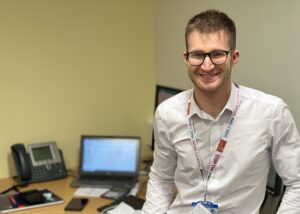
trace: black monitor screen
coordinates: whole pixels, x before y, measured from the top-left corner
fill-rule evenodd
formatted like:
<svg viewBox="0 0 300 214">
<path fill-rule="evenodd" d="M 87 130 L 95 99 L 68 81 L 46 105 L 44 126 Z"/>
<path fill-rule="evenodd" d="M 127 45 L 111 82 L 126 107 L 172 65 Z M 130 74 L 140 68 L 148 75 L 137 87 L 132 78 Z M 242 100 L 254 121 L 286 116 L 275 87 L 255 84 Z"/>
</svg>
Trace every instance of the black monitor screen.
<svg viewBox="0 0 300 214">
<path fill-rule="evenodd" d="M 156 110 L 157 106 L 164 101 L 169 98 L 183 91 L 183 90 L 175 88 L 160 85 L 156 85 L 155 101 L 155 105 L 154 110 Z M 154 150 L 154 136 L 152 132 L 152 142 L 151 147 L 152 145 L 152 150 Z"/>
</svg>

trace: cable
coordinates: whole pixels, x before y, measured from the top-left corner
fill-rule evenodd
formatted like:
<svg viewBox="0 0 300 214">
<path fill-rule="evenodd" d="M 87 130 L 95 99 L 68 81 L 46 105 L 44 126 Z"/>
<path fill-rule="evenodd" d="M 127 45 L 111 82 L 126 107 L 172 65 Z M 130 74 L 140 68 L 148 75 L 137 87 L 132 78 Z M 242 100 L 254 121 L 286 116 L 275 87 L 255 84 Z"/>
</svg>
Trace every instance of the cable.
<svg viewBox="0 0 300 214">
<path fill-rule="evenodd" d="M 13 190 L 17 192 L 17 193 L 21 193 L 20 192 L 18 188 L 20 187 L 24 187 L 28 185 L 30 183 L 27 181 L 19 183 L 13 185 L 7 189 L 1 192 L 0 191 L 0 195 L 5 194 L 8 192 Z"/>
<path fill-rule="evenodd" d="M 6 194 L 8 192 L 12 190 L 17 191 L 15 192 L 20 193 L 19 189 L 17 188 L 22 186 L 23 185 L 17 184 L 14 185 L 5 190 L 0 193 L 2 196 L 2 194 Z"/>
</svg>

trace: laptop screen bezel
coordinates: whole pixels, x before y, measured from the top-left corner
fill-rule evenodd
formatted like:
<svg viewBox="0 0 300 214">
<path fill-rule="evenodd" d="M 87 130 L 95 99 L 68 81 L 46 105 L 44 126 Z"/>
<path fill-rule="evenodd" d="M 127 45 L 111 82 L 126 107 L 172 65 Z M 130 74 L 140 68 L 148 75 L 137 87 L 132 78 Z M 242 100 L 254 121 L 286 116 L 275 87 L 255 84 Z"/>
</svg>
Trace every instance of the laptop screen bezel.
<svg viewBox="0 0 300 214">
<path fill-rule="evenodd" d="M 79 175 L 81 177 L 116 177 L 120 176 L 125 177 L 131 177 L 133 178 L 138 177 L 139 172 L 140 154 L 141 141 L 141 137 L 137 136 L 119 136 L 99 135 L 82 135 L 81 138 L 80 150 Z M 105 139 L 103 138 L 116 139 L 133 139 L 138 140 L 138 142 L 136 156 L 135 171 L 133 172 L 111 171 L 101 171 L 87 172 L 83 170 L 84 146 L 85 139 Z"/>
</svg>

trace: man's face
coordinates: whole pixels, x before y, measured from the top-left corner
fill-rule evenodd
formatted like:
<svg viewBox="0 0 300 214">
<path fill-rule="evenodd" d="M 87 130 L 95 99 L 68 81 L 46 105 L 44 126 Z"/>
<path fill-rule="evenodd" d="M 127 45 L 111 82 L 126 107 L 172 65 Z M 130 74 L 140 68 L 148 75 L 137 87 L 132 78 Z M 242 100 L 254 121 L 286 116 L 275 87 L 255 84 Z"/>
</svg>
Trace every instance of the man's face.
<svg viewBox="0 0 300 214">
<path fill-rule="evenodd" d="M 195 89 L 204 94 L 212 94 L 220 92 L 227 89 L 231 86 L 231 70 L 234 64 L 236 64 L 238 60 L 239 54 L 239 53 L 236 49 L 229 53 L 227 59 L 224 64 L 219 65 L 215 65 L 208 56 L 205 56 L 203 63 L 200 65 L 195 66 L 191 65 L 185 57 L 185 63 L 186 63 L 189 76 L 195 87 Z M 228 37 L 226 33 L 222 31 L 213 33 L 201 33 L 197 31 L 193 31 L 187 36 L 188 52 L 191 53 L 209 53 L 215 51 L 231 51 L 228 43 Z"/>
</svg>

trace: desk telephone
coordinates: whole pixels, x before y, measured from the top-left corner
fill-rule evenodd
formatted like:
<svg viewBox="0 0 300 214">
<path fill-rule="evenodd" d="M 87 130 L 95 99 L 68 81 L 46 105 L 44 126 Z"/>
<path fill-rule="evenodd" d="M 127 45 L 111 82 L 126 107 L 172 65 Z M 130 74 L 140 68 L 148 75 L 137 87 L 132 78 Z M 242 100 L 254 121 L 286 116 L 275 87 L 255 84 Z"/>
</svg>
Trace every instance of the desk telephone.
<svg viewBox="0 0 300 214">
<path fill-rule="evenodd" d="M 19 182 L 21 184 L 25 184 L 52 180 L 62 178 L 67 176 L 67 172 L 65 166 L 61 150 L 58 149 L 55 142 L 44 143 L 32 144 L 28 145 L 28 154 L 25 148 L 24 144 L 15 144 L 11 146 L 12 155 L 13 157 Z"/>
</svg>

